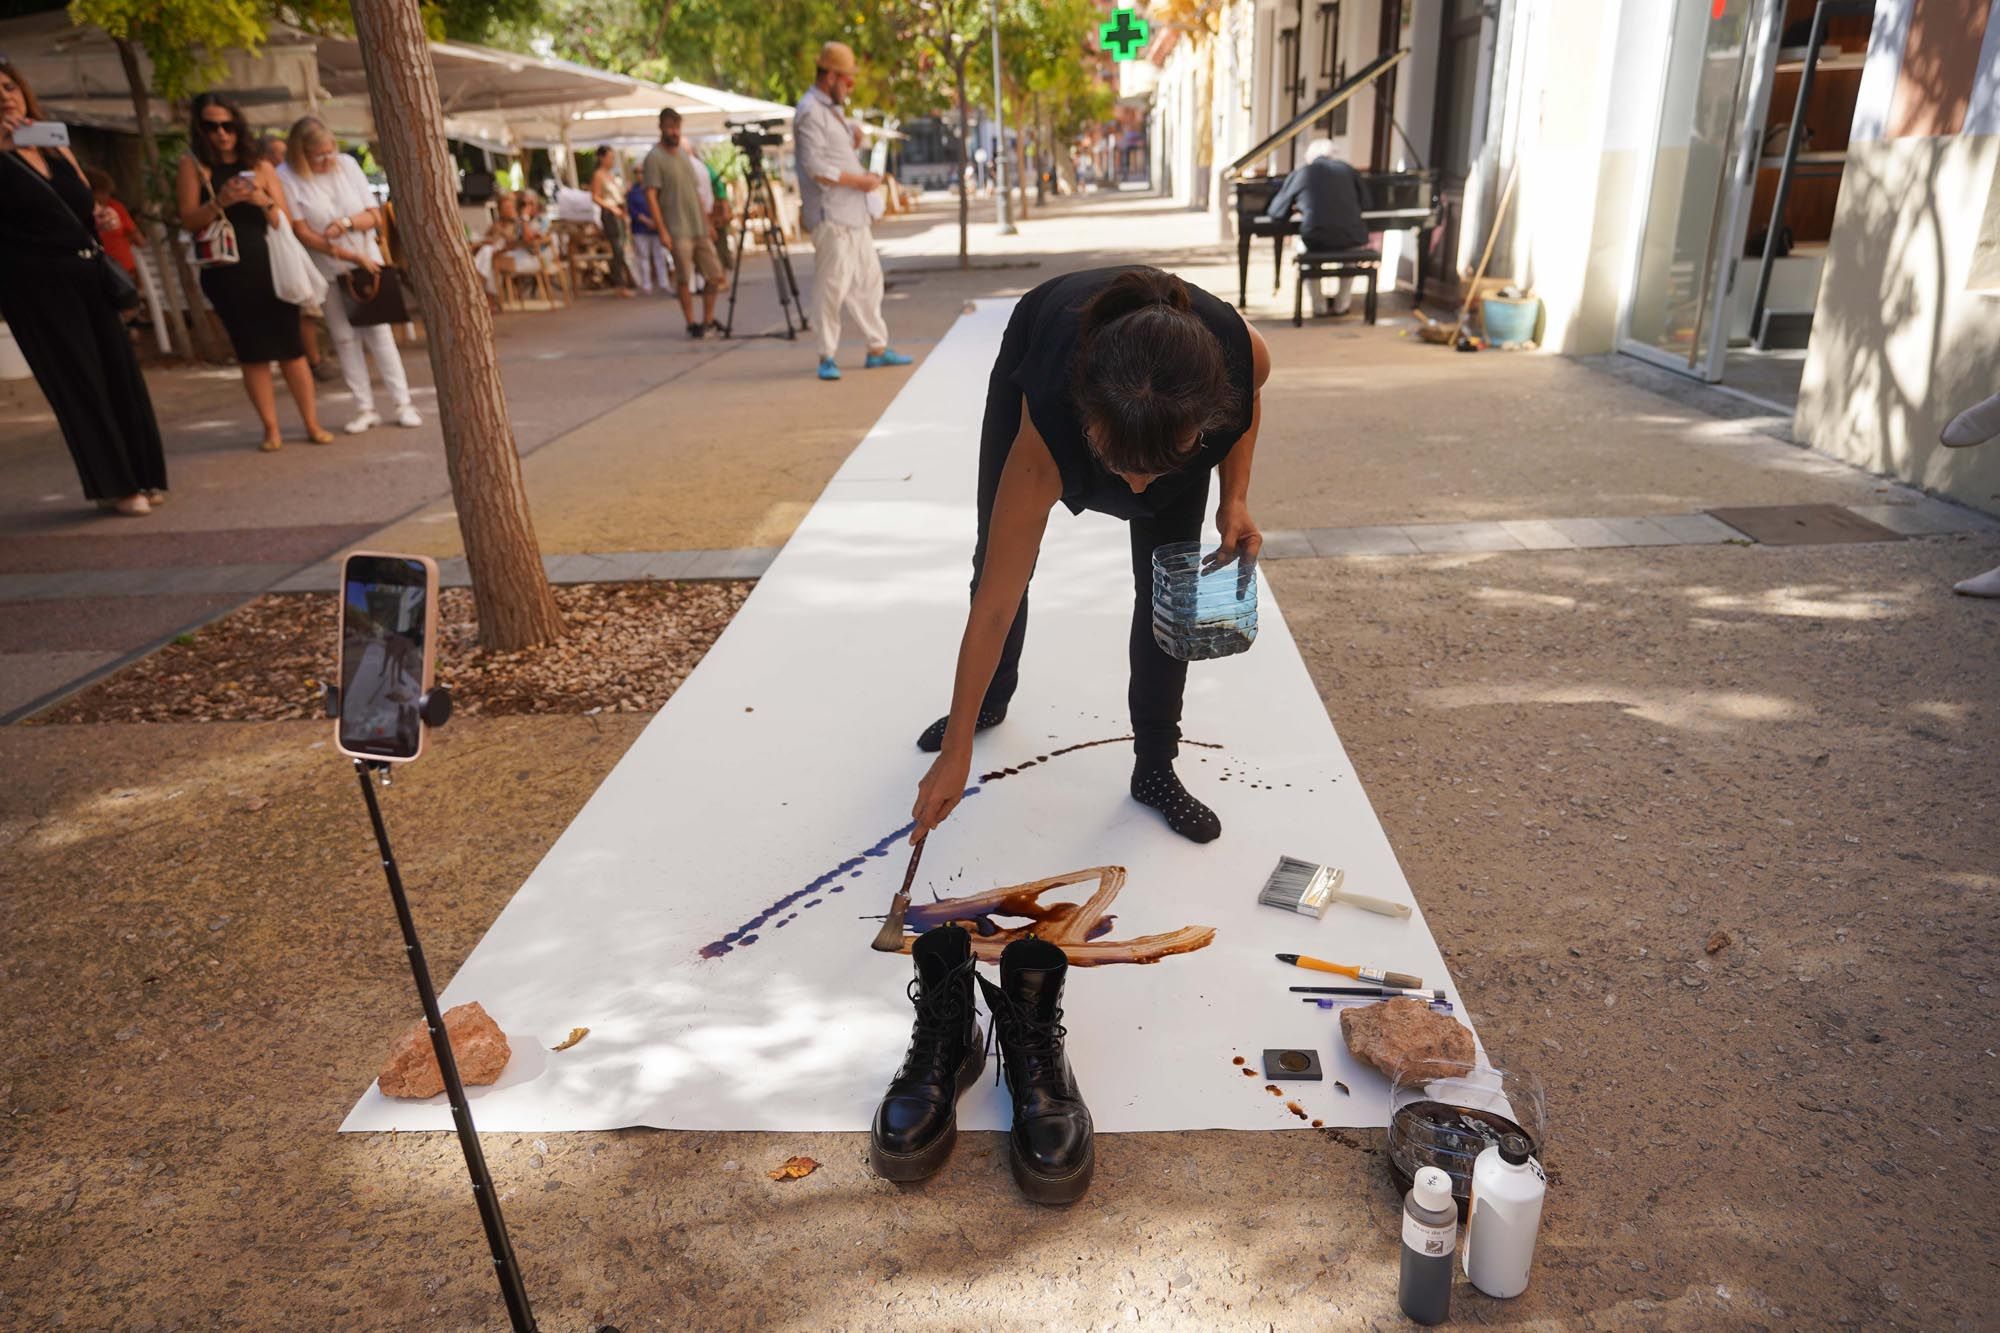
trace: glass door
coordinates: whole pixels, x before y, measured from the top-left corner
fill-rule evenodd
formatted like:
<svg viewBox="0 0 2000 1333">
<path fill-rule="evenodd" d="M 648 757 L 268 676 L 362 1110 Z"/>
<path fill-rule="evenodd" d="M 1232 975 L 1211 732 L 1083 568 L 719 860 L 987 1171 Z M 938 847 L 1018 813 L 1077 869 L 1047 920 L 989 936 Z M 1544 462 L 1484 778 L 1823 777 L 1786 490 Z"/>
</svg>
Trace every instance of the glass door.
<svg viewBox="0 0 2000 1333">
<path fill-rule="evenodd" d="M 1737 269 L 1771 64 L 1772 35 L 1781 0 L 1679 0 L 1674 6 L 1658 130 L 1640 225 L 1640 241 L 1622 321 L 1620 350 L 1706 380 L 1719 381 L 1728 332 L 1727 295 Z"/>
</svg>

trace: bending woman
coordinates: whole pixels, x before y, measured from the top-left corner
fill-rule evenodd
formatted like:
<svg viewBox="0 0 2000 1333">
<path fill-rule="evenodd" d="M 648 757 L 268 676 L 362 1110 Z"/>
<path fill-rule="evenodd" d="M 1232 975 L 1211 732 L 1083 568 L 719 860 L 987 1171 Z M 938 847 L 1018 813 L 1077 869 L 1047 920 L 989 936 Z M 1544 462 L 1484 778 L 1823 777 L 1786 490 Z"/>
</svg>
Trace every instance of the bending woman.
<svg viewBox="0 0 2000 1333">
<path fill-rule="evenodd" d="M 1269 357 L 1264 341 L 1228 304 L 1155 268 L 1131 267 L 1085 271 L 1050 280 L 1020 298 L 991 374 L 981 439 L 972 604 L 957 661 L 950 711 L 919 736 L 918 748 L 939 754 L 917 790 L 912 841 L 920 840 L 954 810 L 967 786 L 973 734 L 1003 721 L 1015 689 L 1027 621 L 1027 591 L 1050 512 L 1058 501 L 1075 513 L 1093 509 L 1129 522 L 1134 588 L 1128 696 L 1136 754 L 1130 792 L 1194 842 L 1209 842 L 1222 831 L 1218 816 L 1183 787 L 1174 771 L 1187 665 L 1157 647 L 1151 629 L 1151 555 L 1161 544 L 1198 539 L 1212 471 L 1221 477 L 1216 515 L 1222 541 L 1204 567 L 1256 560 L 1263 539 L 1247 509 L 1247 495 Z"/>
</svg>

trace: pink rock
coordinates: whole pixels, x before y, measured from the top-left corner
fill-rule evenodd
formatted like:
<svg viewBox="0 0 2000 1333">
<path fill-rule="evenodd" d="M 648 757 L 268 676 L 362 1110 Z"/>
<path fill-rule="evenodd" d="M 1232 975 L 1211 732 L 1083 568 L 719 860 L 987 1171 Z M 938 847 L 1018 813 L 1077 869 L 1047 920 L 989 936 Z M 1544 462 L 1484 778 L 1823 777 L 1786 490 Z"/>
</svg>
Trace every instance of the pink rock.
<svg viewBox="0 0 2000 1333">
<path fill-rule="evenodd" d="M 462 1082 L 468 1086 L 496 1083 L 512 1054 L 506 1036 L 478 1002 L 469 1002 L 446 1011 L 442 1017 Z M 432 1097 L 443 1091 L 444 1083 L 425 1020 L 419 1020 L 396 1040 L 377 1080 L 384 1096 L 421 1099 Z"/>
<path fill-rule="evenodd" d="M 1435 1012 L 1420 1000 L 1404 997 L 1376 1004 L 1343 1009 L 1340 1024 L 1348 1047 L 1355 1058 L 1394 1079 L 1400 1076 L 1413 1082 L 1463 1075 L 1475 1064 L 1476 1052 L 1471 1033 L 1453 1017 Z"/>
</svg>

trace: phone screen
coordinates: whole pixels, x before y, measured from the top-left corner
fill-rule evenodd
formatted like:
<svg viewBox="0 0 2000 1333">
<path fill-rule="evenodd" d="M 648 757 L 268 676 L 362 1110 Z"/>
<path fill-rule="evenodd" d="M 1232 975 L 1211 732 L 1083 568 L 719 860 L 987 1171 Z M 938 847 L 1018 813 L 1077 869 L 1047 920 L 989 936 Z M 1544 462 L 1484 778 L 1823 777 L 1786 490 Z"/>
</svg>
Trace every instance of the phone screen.
<svg viewBox="0 0 2000 1333">
<path fill-rule="evenodd" d="M 426 561 L 400 556 L 358 555 L 349 556 L 344 569 L 341 621 L 341 687 L 338 738 L 341 749 L 352 754 L 392 759 L 415 759 L 422 746 L 420 703 L 424 692 L 430 621 L 430 567 Z"/>
</svg>

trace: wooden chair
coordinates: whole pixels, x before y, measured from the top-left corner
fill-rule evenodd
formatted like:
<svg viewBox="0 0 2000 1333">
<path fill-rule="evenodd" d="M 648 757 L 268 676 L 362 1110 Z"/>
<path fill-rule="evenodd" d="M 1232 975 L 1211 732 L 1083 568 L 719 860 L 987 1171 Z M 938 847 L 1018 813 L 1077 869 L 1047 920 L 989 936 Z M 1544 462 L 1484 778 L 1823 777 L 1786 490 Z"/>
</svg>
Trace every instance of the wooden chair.
<svg viewBox="0 0 2000 1333">
<path fill-rule="evenodd" d="M 602 230 L 596 223 L 559 221 L 552 226 L 552 233 L 558 237 L 564 259 L 565 274 L 572 292 L 596 289 L 609 289 L 611 285 L 612 249 Z"/>
</svg>

